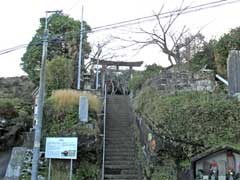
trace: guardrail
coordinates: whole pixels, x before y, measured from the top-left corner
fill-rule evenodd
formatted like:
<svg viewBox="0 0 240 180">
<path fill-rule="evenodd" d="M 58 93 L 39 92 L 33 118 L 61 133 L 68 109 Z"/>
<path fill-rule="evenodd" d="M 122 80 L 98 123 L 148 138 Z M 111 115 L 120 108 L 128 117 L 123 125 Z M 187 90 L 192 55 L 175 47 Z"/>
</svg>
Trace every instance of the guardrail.
<svg viewBox="0 0 240 180">
<path fill-rule="evenodd" d="M 216 78 L 220 80 L 222 82 L 227 86 L 229 85 L 228 81 L 221 77 L 220 75 L 216 74 Z"/>
<path fill-rule="evenodd" d="M 105 171 L 104 173 L 105 167 L 105 145 L 106 129 L 106 108 L 107 102 L 106 104 L 107 96 L 107 92 L 106 83 L 104 86 L 104 109 L 103 124 L 103 146 L 102 153 L 103 151 L 102 156 L 102 169 L 101 176 L 101 180 L 104 180 L 104 175 Z"/>
</svg>

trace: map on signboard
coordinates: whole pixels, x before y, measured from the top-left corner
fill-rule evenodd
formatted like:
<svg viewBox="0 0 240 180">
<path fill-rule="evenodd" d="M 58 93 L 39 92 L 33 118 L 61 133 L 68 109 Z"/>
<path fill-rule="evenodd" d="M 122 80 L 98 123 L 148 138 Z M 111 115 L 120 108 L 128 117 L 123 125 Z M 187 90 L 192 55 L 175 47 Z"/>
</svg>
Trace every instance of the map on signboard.
<svg viewBox="0 0 240 180">
<path fill-rule="evenodd" d="M 46 140 L 45 154 L 45 158 L 58 159 L 77 159 L 77 141 L 78 141 L 77 137 L 47 137 Z"/>
</svg>

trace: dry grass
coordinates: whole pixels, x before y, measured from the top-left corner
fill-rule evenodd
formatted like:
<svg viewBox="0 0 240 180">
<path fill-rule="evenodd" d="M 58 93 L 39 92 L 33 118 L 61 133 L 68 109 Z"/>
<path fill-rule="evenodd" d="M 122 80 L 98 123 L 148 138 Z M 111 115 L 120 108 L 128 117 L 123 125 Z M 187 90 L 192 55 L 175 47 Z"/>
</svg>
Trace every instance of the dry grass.
<svg viewBox="0 0 240 180">
<path fill-rule="evenodd" d="M 80 92 L 76 90 L 64 89 L 66 90 L 57 90 L 53 92 L 51 98 L 54 102 L 54 104 L 57 108 L 62 109 L 63 109 L 79 105 L 79 100 L 80 96 L 87 96 L 90 108 L 96 112 L 99 112 L 101 107 L 101 105 L 99 97 L 89 92 L 80 91 L 82 92 Z"/>
</svg>

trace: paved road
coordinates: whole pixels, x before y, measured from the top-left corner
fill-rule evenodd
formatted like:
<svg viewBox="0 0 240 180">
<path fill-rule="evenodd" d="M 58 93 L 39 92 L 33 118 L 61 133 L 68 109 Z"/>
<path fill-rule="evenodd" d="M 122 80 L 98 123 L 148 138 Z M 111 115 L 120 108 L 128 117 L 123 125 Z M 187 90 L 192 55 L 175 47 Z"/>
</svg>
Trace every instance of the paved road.
<svg viewBox="0 0 240 180">
<path fill-rule="evenodd" d="M 0 153 L 0 180 L 2 180 L 5 175 L 5 174 L 9 160 L 10 160 L 11 152 L 11 150 L 7 150 L 9 151 L 1 152 Z"/>
</svg>

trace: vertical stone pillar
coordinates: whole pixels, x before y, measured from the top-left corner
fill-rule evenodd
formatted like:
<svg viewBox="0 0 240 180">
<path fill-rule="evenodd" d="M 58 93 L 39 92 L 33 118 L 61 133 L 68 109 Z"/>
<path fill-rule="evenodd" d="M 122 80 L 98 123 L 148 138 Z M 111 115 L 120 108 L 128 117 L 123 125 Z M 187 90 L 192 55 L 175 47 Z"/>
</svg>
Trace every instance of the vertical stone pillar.
<svg viewBox="0 0 240 180">
<path fill-rule="evenodd" d="M 18 180 L 21 174 L 22 167 L 24 162 L 25 152 L 26 152 L 26 148 L 22 147 L 14 147 L 12 150 L 11 158 L 9 162 L 5 176 L 4 180 Z"/>
<path fill-rule="evenodd" d="M 240 51 L 235 50 L 231 50 L 228 57 L 227 62 L 227 72 L 228 76 L 229 90 L 229 95 L 234 95 L 236 93 L 240 92 Z"/>
<path fill-rule="evenodd" d="M 130 79 L 132 79 L 132 74 L 133 70 L 132 66 L 129 66 Z"/>
</svg>

